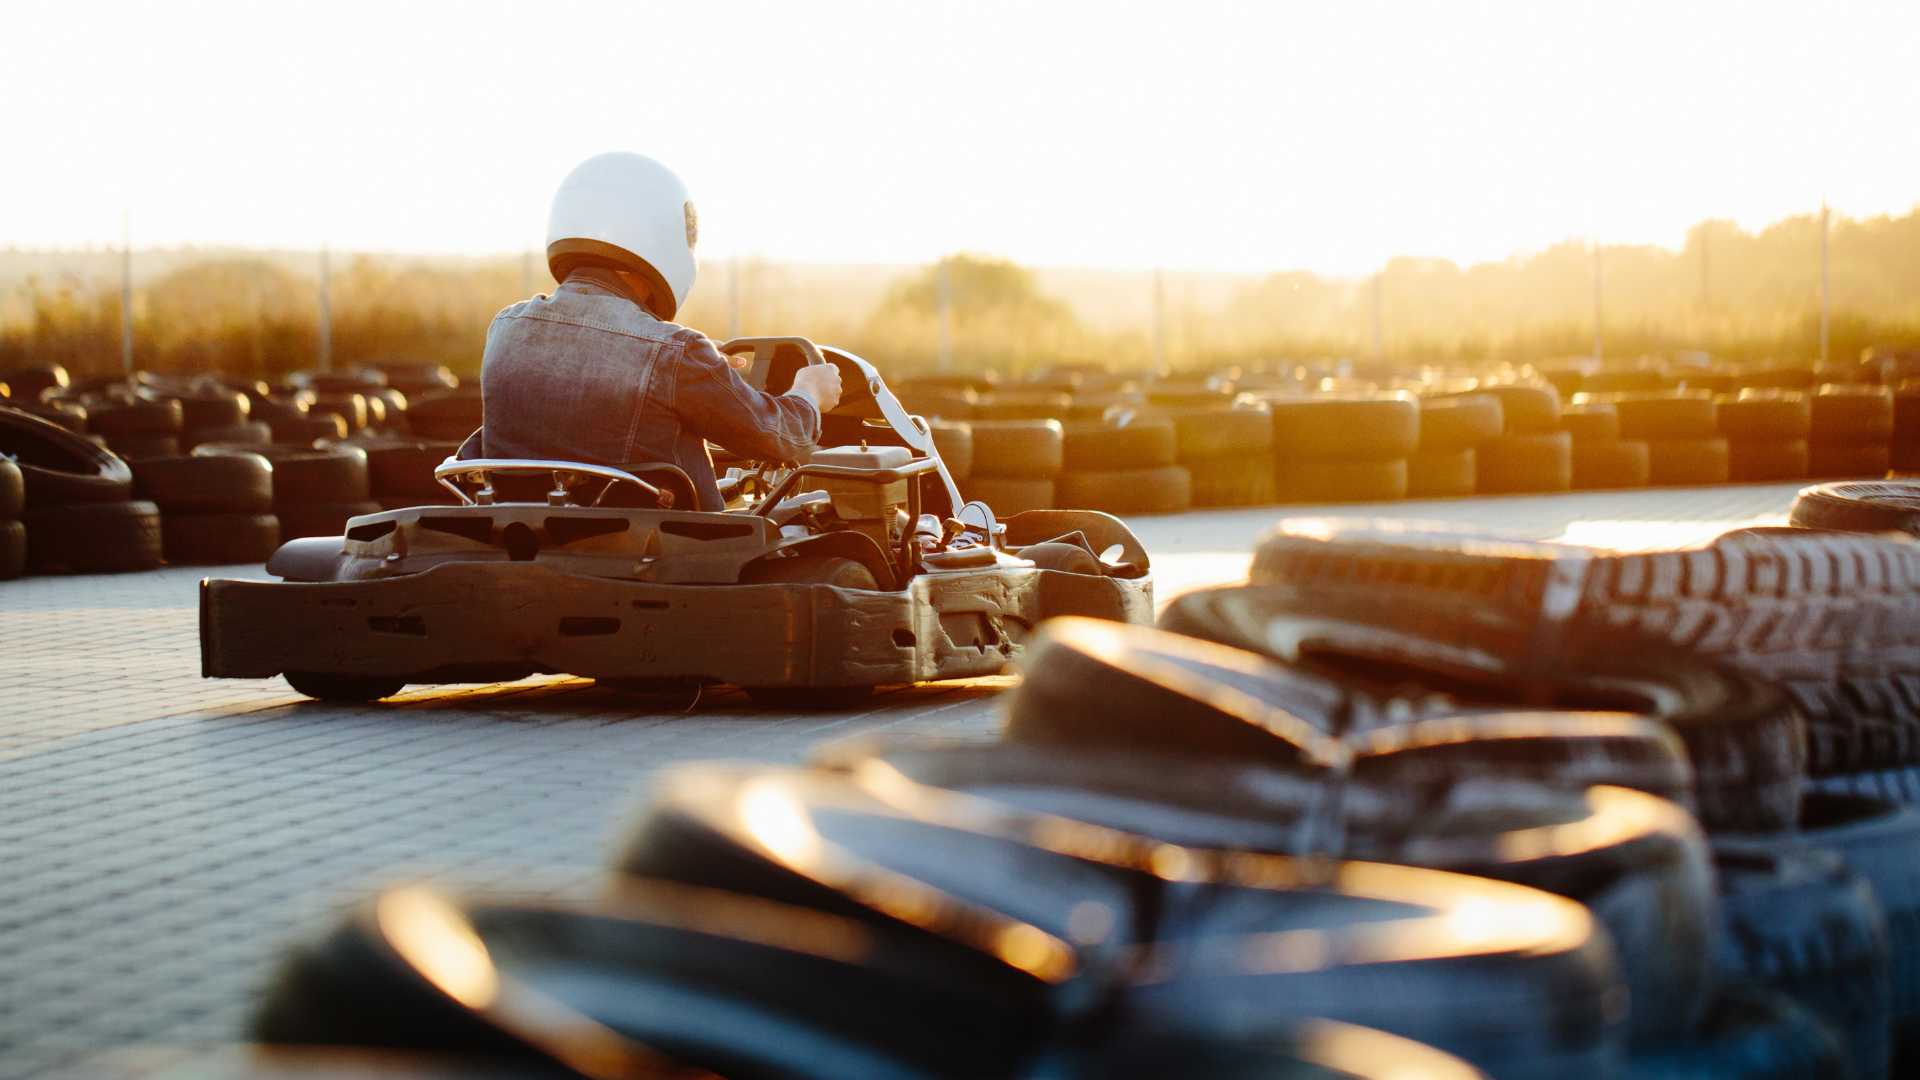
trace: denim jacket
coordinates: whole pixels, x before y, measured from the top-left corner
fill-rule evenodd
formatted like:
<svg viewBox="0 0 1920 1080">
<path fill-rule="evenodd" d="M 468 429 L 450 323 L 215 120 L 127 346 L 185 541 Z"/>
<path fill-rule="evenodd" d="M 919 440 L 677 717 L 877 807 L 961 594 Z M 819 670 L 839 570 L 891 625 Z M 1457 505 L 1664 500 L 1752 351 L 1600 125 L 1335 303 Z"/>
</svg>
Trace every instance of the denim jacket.
<svg viewBox="0 0 1920 1080">
<path fill-rule="evenodd" d="M 723 509 L 707 440 L 745 458 L 802 462 L 820 433 L 820 415 L 811 400 L 795 395 L 773 396 L 748 386 L 708 338 L 697 332 L 658 319 L 628 296 L 612 273 L 590 268 L 575 271 L 553 292 L 512 305 L 499 313 L 489 328 L 482 365 L 484 421 L 478 449 L 488 457 L 574 460 L 614 466 L 661 462 L 678 465 L 692 479 L 702 511 Z"/>
</svg>

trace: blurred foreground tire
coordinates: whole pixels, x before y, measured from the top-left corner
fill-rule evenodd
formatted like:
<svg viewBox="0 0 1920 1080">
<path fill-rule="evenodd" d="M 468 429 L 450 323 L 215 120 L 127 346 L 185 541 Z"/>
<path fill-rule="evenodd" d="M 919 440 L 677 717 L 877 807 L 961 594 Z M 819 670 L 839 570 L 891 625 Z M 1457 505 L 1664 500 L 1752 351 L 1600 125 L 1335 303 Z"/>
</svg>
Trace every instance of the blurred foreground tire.
<svg viewBox="0 0 1920 1080">
<path fill-rule="evenodd" d="M 1820 484 L 1802 490 L 1795 499 L 1790 512 L 1790 523 L 1798 527 L 1869 533 L 1890 532 L 1920 536 L 1920 481 L 1864 481 Z"/>
<path fill-rule="evenodd" d="M 145 500 L 108 503 L 80 503 L 27 510 L 23 518 L 28 532 L 28 564 L 33 573 L 96 573 L 146 570 L 159 567 L 164 561 L 159 507 Z"/>
<path fill-rule="evenodd" d="M 1701 1030 L 1688 1038 L 1663 1046 L 1639 1050 L 1628 1060 L 1624 1075 L 1631 1080 L 1815 1080 L 1846 1076 L 1846 1057 L 1839 1039 L 1817 1016 L 1783 996 L 1741 988 L 1723 990 Z"/>
</svg>

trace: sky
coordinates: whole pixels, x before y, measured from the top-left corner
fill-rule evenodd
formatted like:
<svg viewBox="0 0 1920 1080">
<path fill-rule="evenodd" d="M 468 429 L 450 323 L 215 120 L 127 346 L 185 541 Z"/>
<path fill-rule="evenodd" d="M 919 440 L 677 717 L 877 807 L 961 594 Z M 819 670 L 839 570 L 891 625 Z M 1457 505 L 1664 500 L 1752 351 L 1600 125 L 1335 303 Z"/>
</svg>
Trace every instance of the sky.
<svg viewBox="0 0 1920 1080">
<path fill-rule="evenodd" d="M 0 13 L 0 248 L 117 244 L 125 213 L 133 244 L 478 253 L 539 249 L 552 190 L 575 162 L 604 149 L 631 149 L 663 159 L 688 182 L 700 211 L 702 257 L 911 264 L 962 249 L 1040 265 L 1365 273 L 1396 254 L 1488 261 L 1574 238 L 1679 246 L 1689 225 L 1712 216 L 1755 227 L 1829 203 L 1845 216 L 1907 213 L 1920 195 L 1920 3 L 1900 2 L 1267 2 L 784 3 L 692 2 L 104 2 L 11 0 Z"/>
</svg>

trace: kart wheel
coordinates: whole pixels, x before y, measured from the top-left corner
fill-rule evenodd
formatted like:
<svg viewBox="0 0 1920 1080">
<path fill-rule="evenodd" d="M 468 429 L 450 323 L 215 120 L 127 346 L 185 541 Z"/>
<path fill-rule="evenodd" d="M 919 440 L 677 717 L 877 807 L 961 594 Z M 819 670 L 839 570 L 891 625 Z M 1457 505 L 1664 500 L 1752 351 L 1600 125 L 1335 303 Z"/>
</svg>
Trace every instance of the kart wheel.
<svg viewBox="0 0 1920 1080">
<path fill-rule="evenodd" d="M 405 681 L 388 677 L 306 672 L 287 672 L 284 677 L 297 692 L 318 700 L 344 702 L 367 702 L 391 696 L 399 692 L 407 685 Z"/>
<path fill-rule="evenodd" d="M 870 568 L 853 559 L 835 556 L 803 556 L 765 559 L 748 565 L 742 572 L 741 584 L 771 584 L 776 583 L 829 585 L 841 588 L 872 590 L 880 588 Z"/>
</svg>

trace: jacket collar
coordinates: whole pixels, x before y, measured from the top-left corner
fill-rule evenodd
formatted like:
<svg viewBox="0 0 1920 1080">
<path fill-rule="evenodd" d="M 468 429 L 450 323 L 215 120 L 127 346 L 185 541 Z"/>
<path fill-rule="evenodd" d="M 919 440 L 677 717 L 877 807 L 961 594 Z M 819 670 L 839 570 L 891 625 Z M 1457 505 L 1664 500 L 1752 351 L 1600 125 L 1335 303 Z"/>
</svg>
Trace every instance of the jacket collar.
<svg viewBox="0 0 1920 1080">
<path fill-rule="evenodd" d="M 605 292 L 628 300 L 650 315 L 654 314 L 650 308 L 636 297 L 615 272 L 604 267 L 588 266 L 573 270 L 561 287 L 579 286 Z"/>
</svg>

